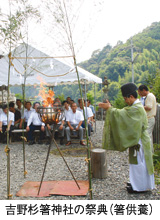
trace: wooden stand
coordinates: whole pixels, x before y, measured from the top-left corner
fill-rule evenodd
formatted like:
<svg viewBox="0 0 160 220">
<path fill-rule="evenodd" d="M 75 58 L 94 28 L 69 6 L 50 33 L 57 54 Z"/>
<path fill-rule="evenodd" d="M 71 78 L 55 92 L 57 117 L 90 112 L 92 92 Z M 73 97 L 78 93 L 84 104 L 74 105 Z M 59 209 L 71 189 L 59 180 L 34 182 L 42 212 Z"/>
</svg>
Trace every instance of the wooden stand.
<svg viewBox="0 0 160 220">
<path fill-rule="evenodd" d="M 92 150 L 91 151 L 91 164 L 92 176 L 93 178 L 97 178 L 102 179 L 107 177 L 107 165 L 106 150 L 102 149 L 94 149 Z"/>
</svg>

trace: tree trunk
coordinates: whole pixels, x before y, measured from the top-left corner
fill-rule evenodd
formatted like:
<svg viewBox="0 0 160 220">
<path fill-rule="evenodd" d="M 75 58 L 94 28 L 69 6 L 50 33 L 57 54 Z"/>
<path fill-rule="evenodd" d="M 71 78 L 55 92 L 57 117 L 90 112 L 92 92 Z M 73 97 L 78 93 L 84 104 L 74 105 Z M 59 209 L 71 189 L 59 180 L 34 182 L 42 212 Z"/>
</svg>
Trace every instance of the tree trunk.
<svg viewBox="0 0 160 220">
<path fill-rule="evenodd" d="M 93 178 L 97 178 L 102 179 L 107 177 L 107 165 L 106 150 L 102 149 L 94 149 L 92 150 L 91 151 L 91 164 L 92 176 Z"/>
</svg>

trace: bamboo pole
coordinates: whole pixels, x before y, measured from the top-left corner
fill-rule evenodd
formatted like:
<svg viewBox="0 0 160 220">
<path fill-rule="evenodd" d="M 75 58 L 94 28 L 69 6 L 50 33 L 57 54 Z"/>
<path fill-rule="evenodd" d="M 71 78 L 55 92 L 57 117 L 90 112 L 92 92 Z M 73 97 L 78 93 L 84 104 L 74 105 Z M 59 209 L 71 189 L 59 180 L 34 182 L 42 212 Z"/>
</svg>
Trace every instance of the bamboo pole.
<svg viewBox="0 0 160 220">
<path fill-rule="evenodd" d="M 9 47 L 9 56 L 8 54 L 9 59 L 8 74 L 8 81 L 7 96 L 7 144 L 5 148 L 5 152 L 7 157 L 7 197 L 9 200 L 12 196 L 10 192 L 10 155 L 9 140 L 9 131 L 8 127 L 9 121 L 9 91 L 10 77 L 11 61 L 10 63 L 11 51 L 11 34 L 10 32 Z M 10 16 L 11 18 L 11 3 L 9 0 L 9 4 Z M 10 24 L 11 26 L 11 22 L 10 20 Z"/>
<path fill-rule="evenodd" d="M 94 82 L 94 101 L 95 115 L 95 133 L 96 131 L 96 86 Z"/>
<path fill-rule="evenodd" d="M 24 83 L 22 85 L 23 101 L 23 108 L 22 113 L 24 117 L 24 108 L 25 94 L 25 87 L 26 81 L 27 67 L 27 61 L 28 57 L 27 59 L 28 55 L 27 57 L 28 53 L 27 55 L 28 43 L 26 49 L 26 53 L 25 68 L 24 79 Z M 23 164 L 24 178 L 25 178 L 27 174 L 26 167 L 26 160 L 25 149 L 25 145 L 24 130 L 24 123 L 22 124 L 23 128 L 22 126 L 23 130 L 22 134 L 23 138 Z M 27 43 L 28 41 L 28 35 L 27 37 Z"/>
<path fill-rule="evenodd" d="M 71 30 L 68 18 L 68 16 L 66 8 L 65 1 L 63 0 L 63 3 L 65 11 L 66 16 L 67 24 L 64 24 L 68 26 L 69 34 L 67 31 L 68 37 L 68 38 L 71 48 L 72 51 L 74 64 L 77 75 L 79 87 L 80 93 L 81 99 L 82 97 L 83 112 L 85 121 L 85 125 L 87 145 L 87 153 L 88 169 L 89 186 L 90 199 L 91 199 L 93 198 L 92 193 L 92 189 L 91 172 L 91 168 L 90 151 L 89 143 L 88 132 L 88 126 L 87 126 L 85 114 L 84 107 L 82 92 L 79 76 L 77 65 L 75 53 L 73 42 Z"/>
<path fill-rule="evenodd" d="M 26 162 L 25 149 L 25 145 L 24 130 L 24 122 L 22 125 L 22 134 L 23 148 L 23 164 L 24 178 L 25 178 L 27 173 L 26 168 Z M 23 107 L 22 114 L 24 117 L 24 107 L 25 93 L 25 84 L 22 84 L 22 88 L 23 98 Z"/>
<path fill-rule="evenodd" d="M 9 131 L 8 127 L 9 121 L 9 90 L 10 74 L 10 63 L 9 61 L 8 77 L 8 83 L 7 98 L 7 144 L 5 148 L 5 150 L 7 158 L 7 198 L 9 199 L 13 196 L 10 193 L 10 155 L 9 140 Z"/>
<path fill-rule="evenodd" d="M 24 108 L 25 94 L 26 80 L 27 76 L 27 72 L 28 68 L 27 69 L 28 55 L 28 34 L 27 37 L 27 44 L 25 44 L 26 46 L 26 55 L 24 59 L 25 59 L 25 66 L 24 77 L 24 81 L 22 85 L 22 89 L 23 101 L 23 107 L 22 114 L 24 117 Z M 22 125 L 22 137 L 23 141 L 22 139 L 23 143 L 23 164 L 24 178 L 25 178 L 27 174 L 26 167 L 26 161 L 25 144 L 24 129 L 24 122 Z M 28 32 L 28 22 L 27 24 L 27 34 Z M 26 20 L 27 22 L 27 17 Z"/>
<path fill-rule="evenodd" d="M 7 96 L 7 144 L 5 148 L 5 152 L 7 157 L 7 198 L 9 199 L 13 196 L 10 193 L 10 148 L 8 147 L 9 145 L 9 131 L 8 127 L 9 121 L 9 90 L 10 76 L 10 72 L 11 64 L 9 61 L 8 72 L 8 81 Z M 9 60 L 10 62 L 11 52 L 11 37 L 10 35 L 9 48 L 9 53 L 8 58 L 9 56 Z M 9 0 L 10 12 L 10 17 L 11 15 L 11 7 L 10 2 Z"/>
</svg>

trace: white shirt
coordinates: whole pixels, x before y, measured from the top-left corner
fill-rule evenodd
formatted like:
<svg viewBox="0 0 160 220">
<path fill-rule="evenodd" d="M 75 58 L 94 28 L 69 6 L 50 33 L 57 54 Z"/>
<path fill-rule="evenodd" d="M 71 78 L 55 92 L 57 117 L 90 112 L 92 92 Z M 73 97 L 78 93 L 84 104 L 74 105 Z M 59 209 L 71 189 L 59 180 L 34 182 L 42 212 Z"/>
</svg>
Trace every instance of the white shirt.
<svg viewBox="0 0 160 220">
<path fill-rule="evenodd" d="M 64 115 L 60 113 L 59 119 L 60 121 L 56 124 L 62 124 L 62 121 L 65 121 L 65 119 Z M 63 117 L 63 118 L 62 119 L 62 117 Z"/>
<path fill-rule="evenodd" d="M 149 107 L 150 108 L 152 109 L 148 111 L 146 110 L 148 120 L 150 118 L 152 118 L 156 116 L 157 105 L 156 102 L 156 97 L 151 93 L 149 93 L 146 97 L 145 102 L 145 106 Z"/>
<path fill-rule="evenodd" d="M 22 119 L 25 119 L 25 123 L 26 121 L 27 123 L 30 116 L 33 111 L 33 109 L 31 110 L 32 109 L 29 110 L 25 109 L 24 112 L 24 118 L 22 115 Z"/>
<path fill-rule="evenodd" d="M 7 113 L 6 115 L 3 111 L 0 115 L 0 120 L 2 123 L 2 125 L 7 125 Z M 12 121 L 12 125 L 14 125 L 14 113 L 13 113 L 9 111 L 9 117 L 8 121 Z"/>
<path fill-rule="evenodd" d="M 36 111 L 32 111 L 32 113 L 31 113 L 27 123 L 27 126 L 30 126 L 31 123 L 33 123 L 33 125 L 40 126 L 45 126 L 45 124 L 41 121 L 39 117 L 40 117 L 38 113 Z"/>
<path fill-rule="evenodd" d="M 66 119 L 66 121 L 68 121 L 72 124 L 79 124 L 79 122 L 84 120 L 83 114 L 79 111 L 77 109 L 75 113 L 73 113 L 73 111 L 68 112 Z"/>
<path fill-rule="evenodd" d="M 85 114 L 86 120 L 91 117 L 93 117 L 93 113 L 91 109 L 92 108 L 87 107 L 84 107 Z M 82 112 L 83 115 L 83 108 L 82 110 L 79 106 L 77 109 Z"/>
<path fill-rule="evenodd" d="M 145 105 L 145 97 L 141 97 L 140 100 L 143 106 Z"/>
<path fill-rule="evenodd" d="M 68 113 L 73 110 L 71 109 L 70 105 L 68 110 L 65 109 L 64 112 L 65 119 L 66 118 Z"/>
</svg>

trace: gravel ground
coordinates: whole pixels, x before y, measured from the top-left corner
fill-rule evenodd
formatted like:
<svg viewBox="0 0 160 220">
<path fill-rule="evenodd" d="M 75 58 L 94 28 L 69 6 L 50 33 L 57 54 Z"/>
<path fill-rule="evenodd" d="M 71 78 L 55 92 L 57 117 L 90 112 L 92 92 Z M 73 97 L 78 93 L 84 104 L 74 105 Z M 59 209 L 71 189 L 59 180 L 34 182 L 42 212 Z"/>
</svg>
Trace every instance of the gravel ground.
<svg viewBox="0 0 160 220">
<path fill-rule="evenodd" d="M 128 194 L 126 190 L 126 182 L 128 182 L 129 173 L 128 156 L 128 151 L 122 153 L 109 151 L 107 152 L 108 170 L 108 174 L 107 178 L 103 179 L 92 179 L 93 200 L 160 200 L 160 185 L 156 185 L 156 188 L 150 192 L 137 194 Z M 40 181 L 46 157 L 48 146 L 44 144 L 42 145 L 35 144 L 30 146 L 31 145 L 26 144 L 26 169 L 28 173 L 25 179 L 23 173 L 23 157 L 22 144 L 13 142 L 10 146 L 11 151 L 11 174 L 10 178 L 11 182 L 11 189 L 12 199 L 17 200 L 21 199 L 30 200 L 38 198 L 32 197 L 17 197 L 16 194 L 20 189 L 23 184 L 27 181 Z M 50 154 L 45 174 L 44 180 L 73 180 L 61 157 L 62 156 Z M 76 179 L 79 180 L 88 180 L 87 166 L 84 156 L 65 156 L 66 161 L 73 172 Z M 6 154 L 4 151 L 5 145 L 1 143 L 0 148 L 0 199 L 3 200 L 7 198 L 7 165 Z M 103 124 L 101 121 L 97 121 L 96 126 L 96 133 L 93 133 L 91 137 L 92 141 L 94 147 L 101 147 L 102 130 Z M 61 200 L 85 200 L 90 199 L 89 193 L 85 196 L 53 196 L 40 198 L 37 199 Z M 78 149 L 81 146 L 78 144 L 74 144 L 68 148 Z M 60 146 L 61 149 L 65 149 L 68 147 L 64 146 Z M 52 145 L 52 150 L 56 148 Z"/>
</svg>

